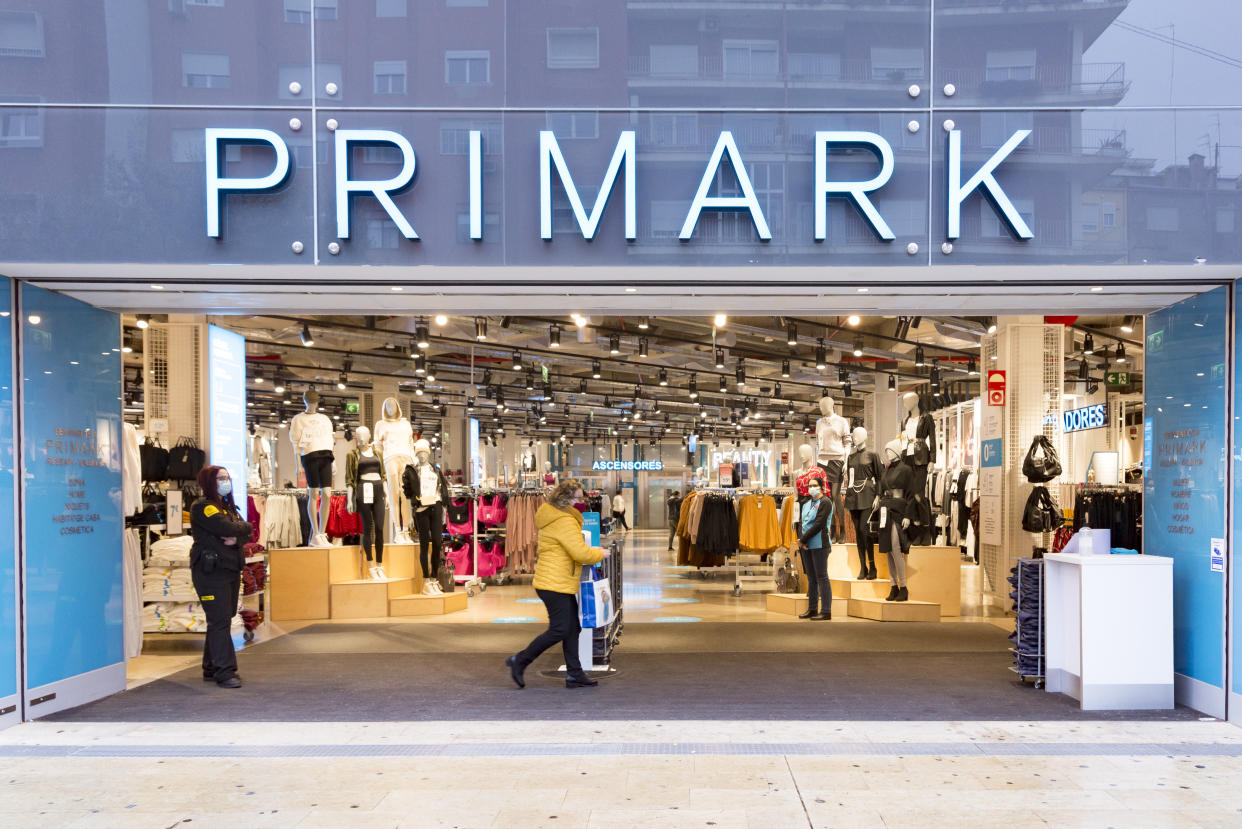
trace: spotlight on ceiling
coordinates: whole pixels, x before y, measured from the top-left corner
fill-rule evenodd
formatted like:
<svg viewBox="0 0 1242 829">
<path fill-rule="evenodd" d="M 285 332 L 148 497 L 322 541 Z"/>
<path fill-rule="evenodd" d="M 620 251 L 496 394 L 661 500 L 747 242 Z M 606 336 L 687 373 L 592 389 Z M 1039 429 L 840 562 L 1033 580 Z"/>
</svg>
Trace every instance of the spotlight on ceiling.
<svg viewBox="0 0 1242 829">
<path fill-rule="evenodd" d="M 561 329 L 559 325 L 554 324 L 549 327 L 549 348 L 559 348 L 561 344 Z"/>
<path fill-rule="evenodd" d="M 716 328 L 723 328 L 727 323 L 727 316 L 722 313 L 717 313 L 714 317 L 713 321 Z"/>
<path fill-rule="evenodd" d="M 897 387 L 896 375 L 889 375 L 888 380 L 888 391 L 896 391 Z"/>
<path fill-rule="evenodd" d="M 847 318 L 848 325 L 852 326 L 856 326 L 860 324 L 860 317 L 857 315 L 849 315 Z"/>
<path fill-rule="evenodd" d="M 1084 340 L 1083 349 L 1084 355 L 1090 355 L 1094 354 L 1094 342 L 1092 333 L 1087 333 Z"/>
<path fill-rule="evenodd" d="M 790 371 L 790 359 L 783 359 L 781 367 L 781 374 L 782 378 L 788 378 L 791 376 Z"/>
<path fill-rule="evenodd" d="M 1126 333 L 1133 333 L 1135 318 L 1134 316 L 1125 316 L 1121 325 L 1120 330 Z"/>
<path fill-rule="evenodd" d="M 853 351 L 853 357 L 862 357 L 864 352 L 863 349 L 863 341 L 861 337 L 860 337 L 855 340 Z"/>
<path fill-rule="evenodd" d="M 476 316 L 475 321 L 476 332 L 475 337 L 477 341 L 485 341 L 487 338 L 487 322 L 486 318 Z"/>
<path fill-rule="evenodd" d="M 915 353 L 915 367 L 921 367 L 925 366 L 925 356 L 923 346 L 917 346 Z"/>
<path fill-rule="evenodd" d="M 638 358 L 647 358 L 649 355 L 649 343 L 648 338 L 642 336 L 639 340 L 639 345 Z"/>
<path fill-rule="evenodd" d="M 421 349 L 428 349 L 430 344 L 428 332 L 428 328 L 425 324 L 421 323 L 416 326 L 416 345 Z"/>
<path fill-rule="evenodd" d="M 797 325 L 792 323 L 787 326 L 787 344 L 792 347 L 797 346 L 798 340 Z"/>
<path fill-rule="evenodd" d="M 306 347 L 311 347 L 314 345 L 315 341 L 310 332 L 308 325 L 303 324 L 300 334 L 301 344 Z"/>
<path fill-rule="evenodd" d="M 592 361 L 592 377 L 595 379 L 601 379 L 601 363 L 597 360 Z"/>
<path fill-rule="evenodd" d="M 824 340 L 821 336 L 818 340 L 816 348 L 815 357 L 816 368 L 821 371 L 825 369 L 827 364 L 826 355 L 826 349 L 824 344 Z"/>
</svg>

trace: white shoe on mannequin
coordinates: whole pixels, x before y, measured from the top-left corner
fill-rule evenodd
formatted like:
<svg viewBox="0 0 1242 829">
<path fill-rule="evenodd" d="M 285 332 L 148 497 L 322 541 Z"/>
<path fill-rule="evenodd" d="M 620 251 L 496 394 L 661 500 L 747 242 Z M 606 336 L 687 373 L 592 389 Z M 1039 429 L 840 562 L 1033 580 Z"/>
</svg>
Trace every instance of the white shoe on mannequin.
<svg viewBox="0 0 1242 829">
<path fill-rule="evenodd" d="M 438 581 L 434 580 L 430 580 L 428 582 L 431 586 L 433 595 L 442 595 L 443 592 Z"/>
<path fill-rule="evenodd" d="M 422 593 L 425 595 L 434 595 L 434 582 L 429 579 L 425 579 L 423 584 Z"/>
<path fill-rule="evenodd" d="M 368 569 L 369 577 L 370 580 L 374 580 L 378 579 L 377 568 L 373 563 Z"/>
<path fill-rule="evenodd" d="M 379 579 L 388 579 L 384 566 L 381 564 L 376 567 Z"/>
</svg>

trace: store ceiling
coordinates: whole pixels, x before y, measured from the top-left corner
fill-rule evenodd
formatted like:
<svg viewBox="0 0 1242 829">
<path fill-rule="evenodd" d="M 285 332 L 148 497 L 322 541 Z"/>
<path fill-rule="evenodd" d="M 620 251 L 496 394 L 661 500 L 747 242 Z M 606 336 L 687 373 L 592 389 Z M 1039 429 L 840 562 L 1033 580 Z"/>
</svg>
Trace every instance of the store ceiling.
<svg viewBox="0 0 1242 829">
<path fill-rule="evenodd" d="M 301 393 L 312 385 L 322 393 L 324 411 L 344 417 L 344 403 L 374 388 L 391 388 L 394 379 L 401 383 L 402 401 L 416 423 L 426 425 L 438 417 L 436 406 L 461 406 L 473 398 L 478 417 L 532 434 L 603 437 L 608 429 L 644 437 L 692 431 L 752 438 L 803 427 L 819 416 L 818 401 L 825 393 L 835 398 L 846 416 L 861 415 L 864 396 L 893 380 L 899 390 L 932 394 L 932 366 L 940 376 L 940 402 L 976 396 L 979 344 L 992 320 L 987 317 L 870 317 L 756 316 L 730 317 L 718 328 L 711 316 L 593 316 L 581 327 L 567 316 L 446 316 L 440 325 L 435 316 L 281 316 L 219 316 L 211 320 L 247 336 L 251 421 L 273 424 L 302 409 Z M 1140 316 L 1134 333 L 1121 333 L 1122 316 L 1079 317 L 1076 325 L 1093 330 L 1099 347 L 1113 335 L 1128 340 L 1127 350 L 1134 358 L 1142 341 Z M 1105 357 L 1091 359 L 1090 375 L 1102 383 Z M 419 371 L 411 354 L 426 355 L 434 381 Z M 1069 382 L 1075 382 L 1078 356 L 1066 365 Z M 416 347 L 422 325 L 426 327 L 428 349 Z M 486 326 L 486 340 L 476 339 L 481 324 Z M 513 370 L 515 350 L 522 368 Z M 559 329 L 559 348 L 550 344 Z M 924 366 L 915 365 L 921 349 Z M 306 333 L 314 345 L 302 344 Z"/>
</svg>

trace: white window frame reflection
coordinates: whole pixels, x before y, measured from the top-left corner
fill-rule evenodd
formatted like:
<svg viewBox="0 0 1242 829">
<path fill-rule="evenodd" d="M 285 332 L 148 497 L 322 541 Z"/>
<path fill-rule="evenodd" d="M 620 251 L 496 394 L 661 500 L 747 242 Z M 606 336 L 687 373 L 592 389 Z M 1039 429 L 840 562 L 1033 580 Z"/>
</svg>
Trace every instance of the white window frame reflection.
<svg viewBox="0 0 1242 829">
<path fill-rule="evenodd" d="M 44 58 L 46 54 L 46 45 L 43 18 L 39 12 L 23 10 L 0 10 L 0 32 L 3 36 L 0 40 L 0 58 Z"/>
<path fill-rule="evenodd" d="M 722 63 L 724 78 L 732 80 L 773 80 L 779 78 L 780 68 L 780 51 L 779 42 L 774 39 L 725 39 L 722 43 Z"/>
<path fill-rule="evenodd" d="M 595 139 L 599 137 L 599 116 L 597 112 L 592 112 L 570 111 L 572 112 L 547 112 L 545 120 L 547 129 L 552 131 L 559 140 L 588 139 Z"/>
<path fill-rule="evenodd" d="M 598 69 L 600 64 L 600 44 L 598 27 L 580 27 L 574 28 L 548 27 L 546 31 L 546 43 L 547 51 L 546 64 L 548 69 Z M 574 39 L 580 39 L 591 42 L 591 47 L 582 54 L 557 54 Z M 578 46 L 583 44 L 572 44 Z"/>
<path fill-rule="evenodd" d="M 407 60 L 384 60 L 373 62 L 373 90 L 376 95 L 403 95 L 407 93 Z"/>
<path fill-rule="evenodd" d="M 183 87 L 194 89 L 229 89 L 231 85 L 231 61 L 228 54 L 186 51 L 181 54 Z M 216 71 L 190 71 L 209 69 Z"/>
<path fill-rule="evenodd" d="M 923 80 L 926 75 L 926 56 L 923 47 L 894 47 L 872 46 L 870 50 L 871 76 L 872 81 L 888 81 L 903 82 L 913 80 Z"/>
<path fill-rule="evenodd" d="M 13 148 L 35 148 L 44 146 L 45 119 L 42 109 L 33 106 L 29 108 L 19 107 L 0 109 L 0 149 Z M 29 96 L 9 95 L 11 101 L 36 103 L 42 100 Z"/>
<path fill-rule="evenodd" d="M 454 86 L 473 86 L 490 84 L 490 50 L 447 50 L 445 54 L 445 83 Z M 460 64 L 464 70 L 464 80 L 453 80 L 455 66 Z M 481 61 L 482 69 L 482 79 L 475 77 Z"/>
<path fill-rule="evenodd" d="M 481 131 L 484 156 L 500 155 L 503 139 L 503 129 L 500 121 L 479 122 L 463 120 L 464 121 L 446 121 L 440 123 L 440 155 L 465 156 L 469 154 L 469 133 L 472 129 Z"/>
<path fill-rule="evenodd" d="M 1023 81 L 1033 81 L 1036 76 L 1036 49 L 1023 49 L 988 50 L 986 56 L 985 81 L 990 82 Z"/>
<path fill-rule="evenodd" d="M 408 17 L 408 0 L 376 0 L 376 8 L 375 13 L 377 18 L 385 19 L 396 18 L 404 18 Z"/>
</svg>

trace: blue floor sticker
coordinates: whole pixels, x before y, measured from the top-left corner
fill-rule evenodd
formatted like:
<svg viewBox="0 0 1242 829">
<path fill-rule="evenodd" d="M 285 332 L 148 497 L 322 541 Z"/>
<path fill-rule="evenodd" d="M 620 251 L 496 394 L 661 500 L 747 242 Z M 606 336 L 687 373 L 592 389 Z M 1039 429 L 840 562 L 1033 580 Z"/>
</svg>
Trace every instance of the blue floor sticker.
<svg viewBox="0 0 1242 829">
<path fill-rule="evenodd" d="M 662 616 L 654 618 L 654 622 L 659 623 L 693 623 L 702 621 L 699 617 L 685 616 Z"/>
<path fill-rule="evenodd" d="M 660 598 L 659 602 L 666 604 L 684 604 L 700 602 L 700 599 L 696 598 L 682 597 L 668 597 L 666 598 Z"/>
<path fill-rule="evenodd" d="M 490 620 L 492 623 L 503 624 L 535 623 L 539 620 L 534 617 L 522 616 L 509 616 L 507 617 L 497 617 Z"/>
<path fill-rule="evenodd" d="M 541 604 L 542 600 L 538 598 L 521 598 L 516 600 L 517 603 L 532 604 Z"/>
</svg>

